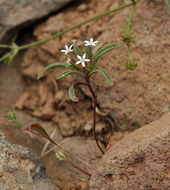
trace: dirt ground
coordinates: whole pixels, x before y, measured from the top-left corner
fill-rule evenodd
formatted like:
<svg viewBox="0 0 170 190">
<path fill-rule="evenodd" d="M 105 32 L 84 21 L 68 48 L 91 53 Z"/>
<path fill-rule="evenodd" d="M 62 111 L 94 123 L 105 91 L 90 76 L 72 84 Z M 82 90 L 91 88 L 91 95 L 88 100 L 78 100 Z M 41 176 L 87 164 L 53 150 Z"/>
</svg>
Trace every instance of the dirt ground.
<svg viewBox="0 0 170 190">
<path fill-rule="evenodd" d="M 57 131 L 53 138 L 59 142 L 69 137 L 79 137 L 89 140 L 93 139 L 92 126 L 92 114 L 93 108 L 90 94 L 86 89 L 82 88 L 78 90 L 80 101 L 77 103 L 72 103 L 67 94 L 67 90 L 70 84 L 78 78 L 74 77 L 69 77 L 56 82 L 55 78 L 63 69 L 59 69 L 49 72 L 48 76 L 37 82 L 36 77 L 45 66 L 56 61 L 64 61 L 66 58 L 59 52 L 63 48 L 65 44 L 71 44 L 73 40 L 83 41 L 92 37 L 96 40 L 109 44 L 114 43 L 121 43 L 122 47 L 111 52 L 104 56 L 99 63 L 100 67 L 107 69 L 110 73 L 114 83 L 114 87 L 110 87 L 98 74 L 94 79 L 94 86 L 98 92 L 97 137 L 103 145 L 108 148 L 114 143 L 130 132 L 158 118 L 163 114 L 163 110 L 170 107 L 170 67 L 168 49 L 168 10 L 163 1 L 146 1 L 142 0 L 136 8 L 134 18 L 132 24 L 132 29 L 136 36 L 136 40 L 132 47 L 132 55 L 139 64 L 136 70 L 130 71 L 125 68 L 124 64 L 127 60 L 127 50 L 121 39 L 124 23 L 128 19 L 129 9 L 118 12 L 87 24 L 57 39 L 48 42 L 37 47 L 31 48 L 19 54 L 13 67 L 2 64 L 0 66 L 0 114 L 3 116 L 5 108 L 15 107 L 20 118 L 25 125 L 35 121 L 40 122 L 47 126 L 47 129 L 50 134 L 55 130 Z M 46 20 L 34 27 L 33 31 L 23 34 L 19 41 L 23 43 L 31 41 L 33 39 L 39 40 L 50 36 L 99 13 L 118 7 L 120 1 L 96 0 L 81 0 L 70 5 L 57 14 L 50 17 Z M 30 148 L 37 156 L 41 153 L 45 141 L 36 137 L 21 133 L 16 127 L 7 125 L 4 118 L 0 117 L 1 122 L 0 129 L 4 131 L 9 141 L 13 143 L 21 144 Z M 47 156 L 41 157 L 41 161 L 46 167 L 48 176 L 52 179 L 53 183 L 62 187 L 65 176 L 58 178 L 61 173 L 57 173 L 57 167 L 54 167 L 55 161 L 54 151 L 47 155 L 51 162 L 47 161 Z M 68 183 L 78 181 L 75 174 L 68 178 Z"/>
</svg>

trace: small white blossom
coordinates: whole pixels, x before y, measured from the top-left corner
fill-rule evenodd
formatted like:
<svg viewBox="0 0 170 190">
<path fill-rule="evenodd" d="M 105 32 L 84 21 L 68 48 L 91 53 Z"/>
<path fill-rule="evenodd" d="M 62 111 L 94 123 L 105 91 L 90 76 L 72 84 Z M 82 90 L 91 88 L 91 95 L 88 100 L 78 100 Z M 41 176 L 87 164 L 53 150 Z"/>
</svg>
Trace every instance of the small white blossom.
<svg viewBox="0 0 170 190">
<path fill-rule="evenodd" d="M 91 46 L 89 45 L 94 46 L 97 45 L 95 44 L 99 42 L 97 41 L 93 41 L 93 38 L 90 38 L 90 41 L 83 41 L 85 42 L 85 46 Z"/>
<path fill-rule="evenodd" d="M 76 64 L 80 64 L 81 63 L 84 68 L 85 66 L 85 62 L 91 61 L 89 60 L 91 59 L 86 59 L 86 54 L 84 52 L 83 56 L 84 57 L 82 57 L 78 55 L 77 54 L 77 58 L 81 61 L 77 61 Z"/>
<path fill-rule="evenodd" d="M 65 55 L 73 51 L 72 49 L 73 45 L 72 44 L 69 48 L 68 45 L 65 45 L 65 49 L 60 51 L 65 53 Z"/>
</svg>

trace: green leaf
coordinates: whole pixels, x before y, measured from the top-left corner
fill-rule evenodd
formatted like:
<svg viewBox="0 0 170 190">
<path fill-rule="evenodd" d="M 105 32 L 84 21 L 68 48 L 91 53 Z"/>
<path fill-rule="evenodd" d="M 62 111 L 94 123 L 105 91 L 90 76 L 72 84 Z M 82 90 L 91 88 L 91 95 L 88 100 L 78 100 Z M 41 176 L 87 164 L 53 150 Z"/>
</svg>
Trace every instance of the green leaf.
<svg viewBox="0 0 170 190">
<path fill-rule="evenodd" d="M 90 54 L 90 50 L 89 50 L 88 46 L 85 46 L 85 50 L 86 58 L 88 58 Z"/>
<path fill-rule="evenodd" d="M 110 45 L 106 47 L 105 47 L 98 51 L 98 52 L 94 58 L 93 60 L 93 64 L 97 62 L 100 57 L 101 57 L 106 53 L 112 50 L 113 49 L 120 47 L 120 44 L 113 44 L 111 45 Z"/>
<path fill-rule="evenodd" d="M 76 97 L 74 89 L 74 84 L 73 84 L 69 87 L 68 92 L 68 94 L 70 98 L 73 102 L 77 102 L 80 100 Z"/>
<path fill-rule="evenodd" d="M 92 54 L 94 57 L 97 52 L 105 43 L 101 43 L 95 47 L 92 51 Z"/>
<path fill-rule="evenodd" d="M 11 121 L 16 120 L 16 113 L 14 109 L 12 110 L 14 111 L 10 111 L 9 109 L 6 109 L 7 115 L 6 113 L 6 117 L 11 123 Z"/>
<path fill-rule="evenodd" d="M 81 53 L 77 45 L 74 43 L 73 46 L 74 52 L 75 50 L 76 55 L 80 55 L 81 57 Z"/>
<path fill-rule="evenodd" d="M 51 69 L 57 67 L 66 67 L 69 65 L 63 62 L 57 62 L 49 65 L 42 71 L 41 72 L 38 76 L 37 79 L 39 80 L 42 76 L 42 75 Z"/>
<path fill-rule="evenodd" d="M 107 81 L 112 87 L 113 85 L 113 83 L 111 78 L 107 71 L 101 68 L 94 70 L 90 73 L 90 75 L 94 73 L 99 72 L 102 74 L 103 74 L 103 75 Z"/>
<path fill-rule="evenodd" d="M 66 67 L 72 70 L 76 70 L 76 66 L 75 66 L 72 64 L 71 64 Z"/>
<path fill-rule="evenodd" d="M 169 0 L 165 0 L 166 3 L 168 7 L 169 10 L 170 8 L 170 1 Z"/>
<path fill-rule="evenodd" d="M 33 132 L 33 133 L 42 137 L 44 137 L 50 140 L 51 138 L 50 137 L 43 127 L 38 123 L 34 123 L 30 124 L 30 125 L 27 129 L 28 131 Z"/>
<path fill-rule="evenodd" d="M 67 70 L 65 71 L 58 76 L 57 77 L 56 79 L 58 80 L 69 75 L 77 74 L 80 75 L 84 75 L 80 72 L 75 70 Z"/>
<path fill-rule="evenodd" d="M 71 62 L 73 64 L 74 64 L 72 56 L 68 54 L 65 55 L 68 57 L 70 63 Z"/>
<path fill-rule="evenodd" d="M 63 160 L 66 161 L 67 159 L 65 155 L 60 151 L 59 150 L 56 154 L 56 156 L 59 160 Z"/>
<path fill-rule="evenodd" d="M 97 66 L 97 64 L 93 63 L 95 64 L 90 64 L 88 70 L 88 74 L 90 74 Z"/>
<path fill-rule="evenodd" d="M 170 112 L 170 109 L 168 107 L 164 107 L 166 108 L 163 108 L 162 112 L 165 113 L 166 113 Z"/>
</svg>

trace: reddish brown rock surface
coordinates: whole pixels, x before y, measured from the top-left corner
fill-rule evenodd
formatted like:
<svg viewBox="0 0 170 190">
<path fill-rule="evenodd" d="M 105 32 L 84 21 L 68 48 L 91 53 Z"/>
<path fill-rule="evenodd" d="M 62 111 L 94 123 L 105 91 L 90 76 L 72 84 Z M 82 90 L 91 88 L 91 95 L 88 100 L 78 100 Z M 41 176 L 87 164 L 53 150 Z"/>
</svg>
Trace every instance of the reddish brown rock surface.
<svg viewBox="0 0 170 190">
<path fill-rule="evenodd" d="M 166 190 L 170 189 L 170 130 L 170 112 L 157 120 L 133 132 L 125 137 L 117 143 L 110 148 L 105 154 L 102 160 L 97 169 L 92 175 L 90 182 L 90 190 L 149 190 Z"/>
</svg>

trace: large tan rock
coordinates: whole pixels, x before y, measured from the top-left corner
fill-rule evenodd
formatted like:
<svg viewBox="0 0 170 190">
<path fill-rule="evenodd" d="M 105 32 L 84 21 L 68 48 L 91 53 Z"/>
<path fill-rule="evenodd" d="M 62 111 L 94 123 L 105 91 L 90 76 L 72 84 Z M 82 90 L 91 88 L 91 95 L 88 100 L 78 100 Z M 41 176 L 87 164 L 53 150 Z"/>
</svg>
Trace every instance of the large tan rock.
<svg viewBox="0 0 170 190">
<path fill-rule="evenodd" d="M 48 178 L 46 177 L 45 172 L 45 168 L 39 163 L 28 149 L 18 145 L 13 145 L 9 143 L 9 142 L 5 140 L 5 137 L 1 131 L 0 132 L 0 190 L 39 190 L 37 189 L 45 190 L 56 190 L 59 188 L 53 186 Z"/>
<path fill-rule="evenodd" d="M 92 175 L 89 185 L 90 185 L 90 190 L 152 190 L 150 189 L 159 190 L 166 190 L 170 189 L 170 172 L 169 168 L 170 164 L 170 113 L 167 114 L 155 121 L 133 132 L 125 137 L 120 141 L 114 145 L 107 151 L 97 169 Z"/>
<path fill-rule="evenodd" d="M 40 1 L 28 0 L 21 1 L 15 0 L 0 0 L 0 18 L 1 16 L 0 25 L 0 41 L 6 43 L 10 41 L 12 37 L 13 37 L 17 34 L 19 30 L 25 26 L 27 26 L 30 24 L 43 17 L 46 16 L 52 12 L 56 11 L 71 1 L 72 0 L 38 0 Z"/>
</svg>

